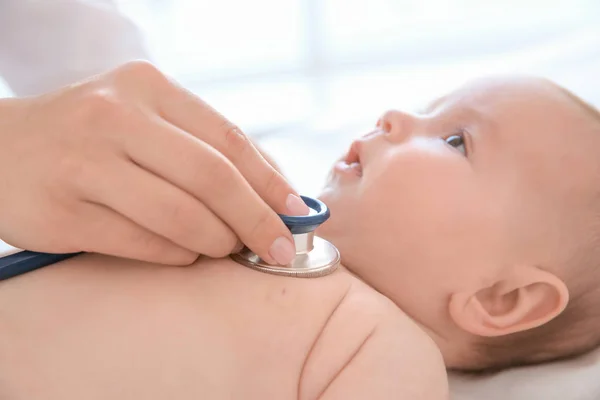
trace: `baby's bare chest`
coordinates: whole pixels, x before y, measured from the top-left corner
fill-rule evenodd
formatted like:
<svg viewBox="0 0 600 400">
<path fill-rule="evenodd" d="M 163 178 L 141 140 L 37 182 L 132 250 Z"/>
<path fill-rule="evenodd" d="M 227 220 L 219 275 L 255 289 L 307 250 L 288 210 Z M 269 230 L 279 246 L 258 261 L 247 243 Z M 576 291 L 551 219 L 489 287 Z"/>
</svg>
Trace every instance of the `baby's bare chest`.
<svg viewBox="0 0 600 400">
<path fill-rule="evenodd" d="M 8 397 L 57 399 L 74 398 L 150 399 L 235 398 L 296 398 L 298 385 L 304 362 L 320 333 L 347 290 L 351 280 L 343 273 L 315 280 L 281 278 L 246 269 L 228 261 L 206 261 L 187 269 L 169 269 L 102 257 L 87 257 L 40 273 L 1 288 L 2 303 L 13 307 L 0 306 L 0 319 L 11 322 L 11 326 L 0 334 L 0 376 L 9 377 Z M 30 370 L 37 370 L 35 378 Z"/>
</svg>

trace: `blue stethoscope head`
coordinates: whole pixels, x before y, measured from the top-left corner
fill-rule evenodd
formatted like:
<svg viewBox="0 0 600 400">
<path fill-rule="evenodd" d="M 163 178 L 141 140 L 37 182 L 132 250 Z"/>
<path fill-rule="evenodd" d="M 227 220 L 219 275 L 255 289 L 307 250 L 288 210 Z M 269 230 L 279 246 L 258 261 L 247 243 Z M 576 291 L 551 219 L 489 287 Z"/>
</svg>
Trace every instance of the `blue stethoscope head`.
<svg viewBox="0 0 600 400">
<path fill-rule="evenodd" d="M 281 218 L 293 235 L 307 233 L 314 231 L 319 226 L 329 219 L 330 215 L 329 208 L 320 200 L 305 196 L 300 196 L 304 202 L 308 207 L 316 212 L 316 214 L 311 214 L 304 216 L 296 216 L 280 215 Z"/>
<path fill-rule="evenodd" d="M 243 248 L 240 252 L 230 255 L 233 260 L 245 266 L 259 271 L 282 276 L 311 278 L 328 275 L 335 271 L 340 263 L 340 254 L 333 244 L 321 238 L 315 236 L 314 230 L 330 218 L 330 212 L 327 206 L 320 200 L 305 196 L 300 197 L 312 211 L 309 215 L 297 216 L 280 215 L 280 217 L 292 234 L 296 250 L 296 257 L 289 265 L 271 265 L 247 248 Z"/>
</svg>

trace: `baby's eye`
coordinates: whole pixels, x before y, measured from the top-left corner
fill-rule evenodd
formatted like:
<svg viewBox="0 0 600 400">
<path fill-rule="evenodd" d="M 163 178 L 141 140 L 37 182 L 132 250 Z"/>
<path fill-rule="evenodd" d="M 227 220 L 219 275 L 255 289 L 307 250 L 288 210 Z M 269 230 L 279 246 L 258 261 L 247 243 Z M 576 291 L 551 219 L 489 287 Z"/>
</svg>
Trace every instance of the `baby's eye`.
<svg viewBox="0 0 600 400">
<path fill-rule="evenodd" d="M 467 152 L 464 136 L 463 134 L 457 134 L 449 136 L 445 139 L 445 140 L 447 144 L 453 147 L 454 147 L 466 156 Z"/>
</svg>

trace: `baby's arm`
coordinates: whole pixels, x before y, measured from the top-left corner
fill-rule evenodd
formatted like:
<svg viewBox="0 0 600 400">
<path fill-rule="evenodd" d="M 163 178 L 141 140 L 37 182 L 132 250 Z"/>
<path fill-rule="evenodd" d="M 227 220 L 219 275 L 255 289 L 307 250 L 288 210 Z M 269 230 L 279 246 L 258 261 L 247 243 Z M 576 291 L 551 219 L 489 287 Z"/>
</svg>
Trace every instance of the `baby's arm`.
<svg viewBox="0 0 600 400">
<path fill-rule="evenodd" d="M 341 302 L 325 326 L 308 357 L 301 378 L 299 400 L 371 399 L 444 400 L 449 397 L 446 371 L 440 352 L 430 338 L 411 320 L 390 302 L 370 289 L 356 284 Z"/>
<path fill-rule="evenodd" d="M 413 342 L 410 334 L 404 337 L 399 335 L 400 331 L 389 326 L 378 326 L 366 340 L 340 372 L 329 385 L 319 399 L 323 400 L 342 399 L 370 399 L 443 400 L 448 398 L 447 377 L 437 349 L 433 348 L 431 344 Z"/>
</svg>

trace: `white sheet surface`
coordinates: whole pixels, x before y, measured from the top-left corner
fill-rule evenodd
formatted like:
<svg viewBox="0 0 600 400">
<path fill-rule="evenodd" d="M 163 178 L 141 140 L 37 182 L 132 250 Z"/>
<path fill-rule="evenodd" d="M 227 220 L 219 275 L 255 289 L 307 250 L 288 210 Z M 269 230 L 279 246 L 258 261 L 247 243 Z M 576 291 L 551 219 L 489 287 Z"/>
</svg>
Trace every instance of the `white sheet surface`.
<svg viewBox="0 0 600 400">
<path fill-rule="evenodd" d="M 539 400 L 600 400 L 600 349 L 573 360 L 543 365 L 510 370 L 486 377 L 474 377 L 453 375 L 450 380 L 452 400 Z"/>
</svg>

